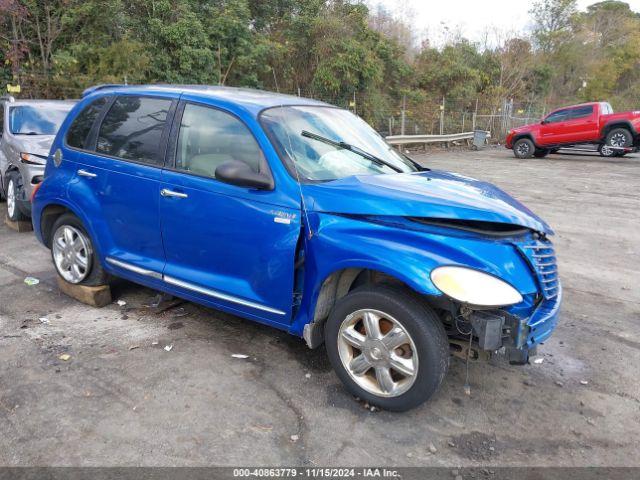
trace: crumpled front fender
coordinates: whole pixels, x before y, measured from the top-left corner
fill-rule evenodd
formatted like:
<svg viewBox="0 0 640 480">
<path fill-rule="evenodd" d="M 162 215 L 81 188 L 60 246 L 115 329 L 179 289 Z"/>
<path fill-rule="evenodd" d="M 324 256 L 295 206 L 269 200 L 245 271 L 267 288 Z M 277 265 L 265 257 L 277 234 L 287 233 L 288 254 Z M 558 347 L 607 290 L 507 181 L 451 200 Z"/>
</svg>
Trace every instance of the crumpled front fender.
<svg viewBox="0 0 640 480">
<path fill-rule="evenodd" d="M 291 332 L 300 335 L 305 324 L 313 320 L 315 306 L 323 283 L 332 273 L 349 268 L 369 269 L 387 274 L 404 283 L 420 294 L 436 296 L 443 295 L 432 282 L 430 276 L 432 269 L 442 265 L 461 265 L 481 270 L 499 277 L 512 285 L 524 295 L 537 292 L 535 280 L 526 262 L 514 247 L 503 239 L 489 239 L 447 235 L 403 228 L 389 223 L 378 223 L 361 218 L 309 212 L 309 221 L 312 233 L 307 232 L 305 258 L 305 275 L 303 299 L 297 316 L 292 325 Z"/>
</svg>

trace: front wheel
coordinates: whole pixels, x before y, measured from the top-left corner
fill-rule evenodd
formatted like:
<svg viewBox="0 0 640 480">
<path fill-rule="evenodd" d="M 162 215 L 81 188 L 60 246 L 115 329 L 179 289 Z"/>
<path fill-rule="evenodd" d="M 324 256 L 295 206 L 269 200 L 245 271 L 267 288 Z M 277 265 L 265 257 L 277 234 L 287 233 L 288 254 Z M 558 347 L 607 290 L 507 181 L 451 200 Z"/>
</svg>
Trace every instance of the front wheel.
<svg viewBox="0 0 640 480">
<path fill-rule="evenodd" d="M 514 143 L 513 147 L 513 151 L 516 158 L 523 159 L 527 159 L 532 157 L 535 151 L 535 146 L 533 142 L 528 138 L 521 138 Z"/>
<path fill-rule="evenodd" d="M 90 237 L 79 219 L 74 214 L 63 214 L 55 223 L 52 230 L 53 234 L 51 241 L 51 252 L 53 261 L 58 274 L 68 283 L 89 286 L 105 285 L 108 281 L 108 276 L 103 269 Z"/>
<path fill-rule="evenodd" d="M 15 222 L 20 221 L 24 221 L 28 219 L 22 210 L 20 203 L 22 201 L 20 193 L 23 188 L 22 177 L 17 171 L 10 171 L 7 176 L 6 190 L 7 206 L 7 214 L 10 220 Z"/>
<path fill-rule="evenodd" d="M 338 301 L 329 318 L 325 330 L 325 342 L 329 358 L 338 376 L 351 393 L 373 405 L 393 411 L 404 411 L 417 406 L 429 399 L 438 389 L 447 371 L 449 363 L 449 346 L 446 333 L 440 320 L 431 308 L 407 290 L 391 286 L 360 287 Z"/>
</svg>

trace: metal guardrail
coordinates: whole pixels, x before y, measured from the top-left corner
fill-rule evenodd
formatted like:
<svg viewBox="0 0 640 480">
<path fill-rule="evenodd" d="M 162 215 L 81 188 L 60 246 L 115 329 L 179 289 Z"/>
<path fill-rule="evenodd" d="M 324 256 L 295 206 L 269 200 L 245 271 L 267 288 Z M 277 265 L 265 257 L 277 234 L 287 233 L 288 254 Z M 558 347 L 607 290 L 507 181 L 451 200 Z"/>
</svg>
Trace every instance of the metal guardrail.
<svg viewBox="0 0 640 480">
<path fill-rule="evenodd" d="M 447 143 L 457 141 L 472 140 L 474 136 L 474 131 L 470 132 L 466 132 L 454 134 L 436 135 L 401 135 L 387 136 L 386 140 L 389 144 L 394 145 L 419 144 L 438 143 Z M 491 137 L 490 132 L 487 132 L 487 138 Z"/>
</svg>

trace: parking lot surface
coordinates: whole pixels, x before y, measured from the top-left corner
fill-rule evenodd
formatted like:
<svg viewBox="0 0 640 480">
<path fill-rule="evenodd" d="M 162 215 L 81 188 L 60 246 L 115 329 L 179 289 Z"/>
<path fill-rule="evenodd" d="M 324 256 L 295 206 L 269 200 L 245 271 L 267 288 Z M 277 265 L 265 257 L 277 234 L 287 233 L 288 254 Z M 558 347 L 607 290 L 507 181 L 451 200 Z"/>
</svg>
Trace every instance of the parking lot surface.
<svg viewBox="0 0 640 480">
<path fill-rule="evenodd" d="M 114 286 L 114 300 L 122 301 L 97 310 L 59 294 L 48 250 L 38 244 L 31 233 L 16 233 L 0 225 L 0 465 L 146 466 L 159 465 L 340 465 L 345 466 L 610 465 L 640 465 L 640 154 L 608 160 L 594 155 L 554 154 L 544 159 L 516 160 L 508 150 L 491 148 L 478 152 L 456 150 L 414 155 L 422 164 L 494 182 L 543 217 L 553 227 L 565 297 L 561 321 L 553 337 L 539 348 L 538 362 L 518 368 L 499 358 L 469 365 L 471 396 L 464 395 L 465 362 L 454 358 L 442 388 L 430 402 L 405 414 L 371 410 L 344 391 L 321 349 L 310 351 L 301 340 L 279 331 L 189 303 L 155 315 L 147 307 L 155 292 L 123 281 Z M 30 275 L 41 282 L 30 287 L 23 280 Z"/>
</svg>

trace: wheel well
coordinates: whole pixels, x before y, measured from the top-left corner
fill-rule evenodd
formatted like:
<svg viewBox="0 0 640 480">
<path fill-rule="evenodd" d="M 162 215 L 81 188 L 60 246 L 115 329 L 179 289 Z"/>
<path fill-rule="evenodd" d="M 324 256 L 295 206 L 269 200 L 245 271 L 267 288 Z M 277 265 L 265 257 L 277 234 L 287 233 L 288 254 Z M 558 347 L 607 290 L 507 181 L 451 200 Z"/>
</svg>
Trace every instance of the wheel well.
<svg viewBox="0 0 640 480">
<path fill-rule="evenodd" d="M 316 303 L 312 323 L 324 323 L 338 300 L 343 297 L 356 288 L 364 285 L 381 284 L 395 284 L 410 289 L 408 285 L 392 276 L 375 270 L 360 268 L 347 268 L 333 273 L 326 278 L 323 283 Z"/>
<path fill-rule="evenodd" d="M 54 204 L 46 206 L 41 215 L 41 231 L 44 242 L 50 249 L 51 243 L 52 228 L 58 218 L 65 213 L 74 213 L 64 206 Z"/>
<path fill-rule="evenodd" d="M 524 134 L 520 134 L 514 137 L 512 141 L 512 144 L 514 144 L 519 140 L 526 138 L 530 140 L 534 143 L 534 147 L 535 146 L 535 142 L 533 138 L 530 133 L 522 133 Z"/>
<path fill-rule="evenodd" d="M 614 129 L 618 128 L 622 128 L 626 129 L 631 133 L 633 134 L 634 132 L 633 128 L 630 123 L 626 122 L 612 122 L 612 123 L 605 125 L 604 129 L 603 130 L 603 136 L 602 140 L 604 141 L 609 132 Z"/>
<path fill-rule="evenodd" d="M 6 188 L 8 174 L 15 171 L 19 173 L 19 168 L 12 164 L 10 164 L 4 174 L 2 187 L 5 188 Z"/>
</svg>

